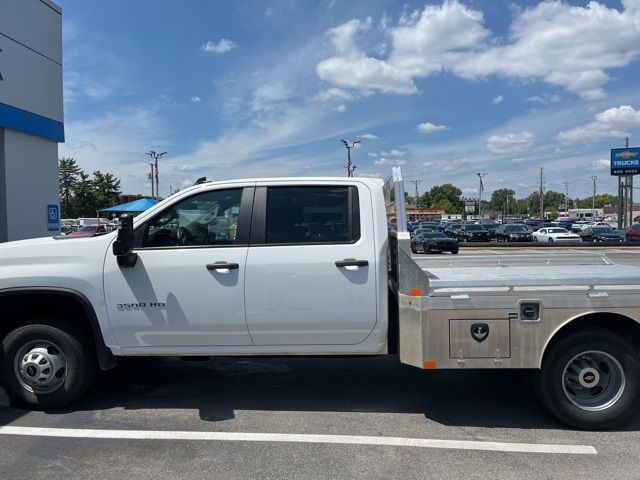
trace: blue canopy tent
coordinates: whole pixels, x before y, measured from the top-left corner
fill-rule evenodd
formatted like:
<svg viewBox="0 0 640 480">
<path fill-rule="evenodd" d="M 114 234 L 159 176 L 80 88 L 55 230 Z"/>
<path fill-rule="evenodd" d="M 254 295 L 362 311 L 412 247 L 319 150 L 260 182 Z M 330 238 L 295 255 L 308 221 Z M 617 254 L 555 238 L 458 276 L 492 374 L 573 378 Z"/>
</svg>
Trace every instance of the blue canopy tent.
<svg viewBox="0 0 640 480">
<path fill-rule="evenodd" d="M 158 203 L 158 200 L 154 199 L 146 198 L 141 199 L 108 208 L 100 210 L 101 212 L 124 213 L 138 213 L 143 212 L 150 208 Z"/>
</svg>

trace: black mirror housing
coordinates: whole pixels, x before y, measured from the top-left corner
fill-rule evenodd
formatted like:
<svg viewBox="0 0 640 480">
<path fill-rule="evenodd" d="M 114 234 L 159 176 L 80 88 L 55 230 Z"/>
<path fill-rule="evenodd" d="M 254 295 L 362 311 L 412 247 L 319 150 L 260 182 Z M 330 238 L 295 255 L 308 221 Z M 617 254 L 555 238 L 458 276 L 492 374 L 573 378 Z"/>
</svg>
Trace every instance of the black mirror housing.
<svg viewBox="0 0 640 480">
<path fill-rule="evenodd" d="M 130 268 L 135 265 L 137 258 L 137 254 L 133 253 L 133 216 L 128 214 L 120 216 L 120 225 L 117 238 L 113 244 L 113 254 L 117 256 L 118 263 L 120 267 Z"/>
</svg>

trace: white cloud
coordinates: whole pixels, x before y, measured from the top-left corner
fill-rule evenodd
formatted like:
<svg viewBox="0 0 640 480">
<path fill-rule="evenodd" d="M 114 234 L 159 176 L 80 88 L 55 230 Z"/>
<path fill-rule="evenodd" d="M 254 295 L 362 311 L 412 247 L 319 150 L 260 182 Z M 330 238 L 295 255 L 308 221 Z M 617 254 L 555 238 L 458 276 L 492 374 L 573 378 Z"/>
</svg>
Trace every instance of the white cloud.
<svg viewBox="0 0 640 480">
<path fill-rule="evenodd" d="M 498 95 L 494 97 L 492 101 L 493 104 L 499 104 L 503 102 L 504 98 L 504 96 L 500 95 Z"/>
<path fill-rule="evenodd" d="M 495 36 L 484 27 L 483 12 L 461 4 L 458 0 L 449 0 L 439 5 L 426 5 L 423 10 L 404 14 L 395 27 L 387 24 L 384 32 L 392 41 L 388 58 L 376 58 L 368 55 L 356 45 L 356 37 L 369 29 L 371 21 L 351 20 L 329 31 L 336 54 L 319 62 L 316 69 L 320 78 L 341 87 L 354 89 L 367 94 L 376 91 L 384 93 L 411 94 L 418 91 L 413 80 L 446 71 L 468 79 L 480 79 L 494 75 L 523 80 L 538 80 L 561 87 L 586 99 L 599 99 L 605 95 L 603 88 L 610 78 L 605 70 L 623 67 L 640 58 L 640 10 L 636 0 L 623 1 L 623 11 L 593 1 L 582 7 L 558 1 L 543 1 L 532 7 L 516 10 L 506 37 Z"/>
<path fill-rule="evenodd" d="M 367 140 L 374 140 L 379 138 L 378 136 L 370 133 L 366 133 L 359 136 L 359 138 Z"/>
<path fill-rule="evenodd" d="M 600 171 L 609 170 L 610 168 L 610 160 L 608 159 L 596 159 L 598 160 L 593 160 L 591 163 L 591 168 L 589 169 L 596 171 Z"/>
<path fill-rule="evenodd" d="M 525 131 L 517 133 L 512 133 L 501 135 L 491 135 L 487 140 L 486 148 L 492 153 L 497 154 L 501 154 L 523 152 L 531 149 L 534 145 L 535 136 L 530 132 Z"/>
<path fill-rule="evenodd" d="M 374 158 L 378 157 L 378 154 L 376 153 L 370 152 L 372 153 L 368 153 L 368 156 L 374 157 Z"/>
<path fill-rule="evenodd" d="M 559 95 L 555 94 L 550 94 L 544 93 L 541 95 L 537 95 L 525 98 L 527 99 L 524 100 L 530 103 L 549 104 L 558 103 L 561 99 Z"/>
<path fill-rule="evenodd" d="M 201 103 L 202 101 L 200 97 L 198 96 L 193 96 L 189 98 L 192 103 Z"/>
<path fill-rule="evenodd" d="M 378 166 L 390 165 L 399 166 L 406 165 L 406 160 L 402 159 L 388 159 L 384 157 L 380 157 L 380 158 L 374 161 L 374 164 Z"/>
<path fill-rule="evenodd" d="M 343 112 L 347 111 L 347 107 L 345 104 L 341 104 L 333 108 L 331 109 L 338 112 Z"/>
<path fill-rule="evenodd" d="M 621 138 L 627 136 L 630 128 L 640 128 L 640 110 L 636 110 L 632 107 L 628 105 L 621 105 L 623 106 L 610 108 L 595 115 L 594 120 L 588 124 L 559 133 L 557 137 L 558 141 L 564 144 L 571 144 L 579 142 L 592 142 L 608 138 Z"/>
<path fill-rule="evenodd" d="M 525 162 L 525 159 L 523 158 L 513 158 L 511 161 L 511 163 L 516 164 L 521 164 Z"/>
<path fill-rule="evenodd" d="M 387 156 L 397 157 L 401 157 L 405 155 L 407 153 L 398 149 L 392 149 L 388 151 L 384 151 L 380 152 L 380 156 L 386 157 Z"/>
<path fill-rule="evenodd" d="M 226 53 L 237 47 L 237 44 L 231 40 L 225 38 L 221 38 L 216 44 L 210 40 L 201 46 L 201 49 L 206 52 L 218 54 Z"/>
<path fill-rule="evenodd" d="M 344 100 L 349 100 L 353 99 L 353 95 L 351 93 L 339 88 L 334 87 L 321 91 L 317 98 L 324 101 L 336 98 Z"/>
<path fill-rule="evenodd" d="M 441 131 L 449 130 L 451 128 L 446 125 L 437 125 L 430 122 L 425 122 L 417 125 L 416 129 L 421 133 L 428 134 Z"/>
<path fill-rule="evenodd" d="M 359 32 L 367 31 L 371 25 L 370 16 L 366 22 L 355 19 L 349 21 L 327 32 L 336 51 L 337 55 L 321 61 L 316 65 L 316 72 L 320 78 L 339 86 L 361 90 L 366 94 L 371 90 L 378 90 L 385 93 L 393 93 L 408 94 L 415 93 L 417 89 L 407 74 L 383 61 L 368 57 L 357 48 L 354 36 Z"/>
</svg>

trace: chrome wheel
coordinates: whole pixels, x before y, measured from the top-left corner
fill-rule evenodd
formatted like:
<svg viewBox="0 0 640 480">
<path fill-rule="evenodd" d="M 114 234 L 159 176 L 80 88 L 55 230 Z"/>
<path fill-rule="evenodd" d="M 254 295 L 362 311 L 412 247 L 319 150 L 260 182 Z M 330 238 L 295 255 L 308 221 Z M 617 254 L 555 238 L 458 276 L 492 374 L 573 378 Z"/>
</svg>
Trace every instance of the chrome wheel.
<svg viewBox="0 0 640 480">
<path fill-rule="evenodd" d="M 587 351 L 577 355 L 567 363 L 564 370 L 562 382 L 564 393 L 571 403 L 586 411 L 600 411 L 609 408 L 619 400 L 625 390 L 625 375 L 622 367 L 618 360 L 609 354 L 601 351 Z"/>
<path fill-rule="evenodd" d="M 27 343 L 19 350 L 15 357 L 14 368 L 16 376 L 21 386 L 30 392 L 38 394 L 46 394 L 51 393 L 58 389 L 65 381 L 67 374 L 67 360 L 62 350 L 52 342 L 44 340 L 36 340 Z"/>
</svg>

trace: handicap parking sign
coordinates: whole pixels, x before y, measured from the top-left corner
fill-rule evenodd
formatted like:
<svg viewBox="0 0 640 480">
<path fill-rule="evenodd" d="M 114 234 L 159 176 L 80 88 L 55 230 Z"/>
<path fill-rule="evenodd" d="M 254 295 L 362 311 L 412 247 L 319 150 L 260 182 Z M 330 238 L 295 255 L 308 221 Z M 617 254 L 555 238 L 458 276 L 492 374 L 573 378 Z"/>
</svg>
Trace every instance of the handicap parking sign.
<svg viewBox="0 0 640 480">
<path fill-rule="evenodd" d="M 48 231 L 59 231 L 60 226 L 59 217 L 59 206 L 54 204 L 49 204 L 51 205 L 47 205 L 47 221 Z"/>
</svg>

